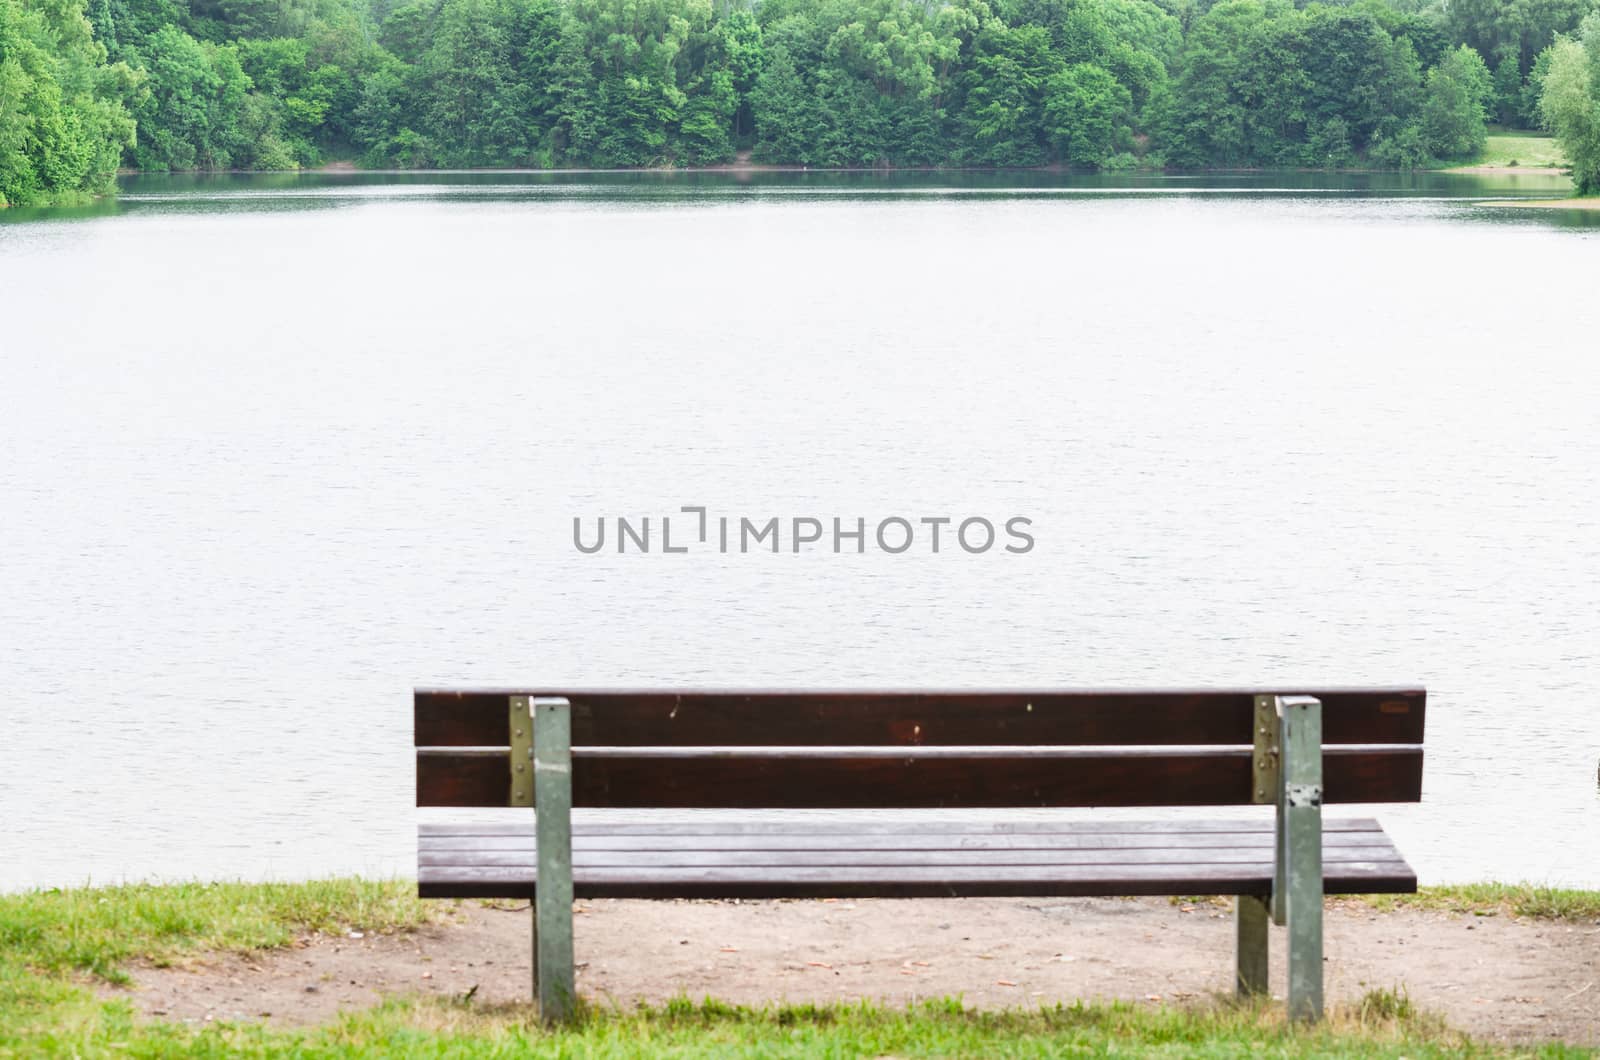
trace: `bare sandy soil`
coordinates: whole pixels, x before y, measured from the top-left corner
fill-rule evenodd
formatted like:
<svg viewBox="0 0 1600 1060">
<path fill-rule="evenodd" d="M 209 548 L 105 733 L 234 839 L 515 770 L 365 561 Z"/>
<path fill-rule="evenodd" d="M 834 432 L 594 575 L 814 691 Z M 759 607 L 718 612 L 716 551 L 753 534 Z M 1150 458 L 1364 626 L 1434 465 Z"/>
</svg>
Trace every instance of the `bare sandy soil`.
<svg viewBox="0 0 1600 1060">
<path fill-rule="evenodd" d="M 603 1004 L 709 996 L 740 1003 L 874 999 L 895 1005 L 918 999 L 960 995 L 972 1006 L 999 1008 L 1092 998 L 1174 1003 L 1202 1001 L 1231 990 L 1234 928 L 1230 909 L 1206 903 L 1177 906 L 1163 899 L 750 901 L 595 901 L 580 903 L 576 931 L 579 993 Z M 1327 924 L 1327 983 L 1330 1002 L 1357 1000 L 1367 989 L 1403 987 L 1417 1006 L 1443 1015 L 1453 1026 L 1487 1039 L 1523 1043 L 1552 1039 L 1600 1044 L 1600 923 L 1554 923 L 1405 910 L 1380 913 L 1348 901 L 1330 906 Z M 483 1001 L 525 1001 L 530 994 L 529 917 L 526 905 L 495 909 L 463 902 L 449 919 L 406 935 L 307 938 L 297 947 L 246 957 L 213 955 L 179 968 L 136 970 L 131 997 L 143 1014 L 170 1020 L 264 1019 L 283 1024 L 314 1024 L 396 994 L 464 995 Z M 1274 984 L 1283 983 L 1281 930 L 1274 928 Z"/>
<path fill-rule="evenodd" d="M 1567 210 L 1600 210 L 1600 197 L 1584 197 L 1553 200 L 1549 199 L 1529 200 L 1492 200 L 1476 204 L 1481 206 Z"/>
</svg>

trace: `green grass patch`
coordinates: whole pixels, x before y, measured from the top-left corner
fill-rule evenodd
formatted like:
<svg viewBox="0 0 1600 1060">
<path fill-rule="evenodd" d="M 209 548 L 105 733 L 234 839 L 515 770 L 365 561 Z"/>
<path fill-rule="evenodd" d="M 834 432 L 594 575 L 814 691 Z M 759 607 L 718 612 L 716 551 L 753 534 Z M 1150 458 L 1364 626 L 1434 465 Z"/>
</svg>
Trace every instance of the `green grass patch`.
<svg viewBox="0 0 1600 1060">
<path fill-rule="evenodd" d="M 1568 164 L 1555 140 L 1547 136 L 1521 132 L 1491 134 L 1481 155 L 1469 165 L 1476 166 L 1518 168 L 1541 168 L 1562 169 Z"/>
<path fill-rule="evenodd" d="M 1241 1057 L 1580 1057 L 1592 1053 L 1556 1045 L 1519 1051 L 1471 1041 L 1414 1012 L 1402 996 L 1384 992 L 1382 998 L 1338 1010 L 1322 1025 L 1308 1028 L 1286 1025 L 1280 1008 L 1219 1002 L 1190 1009 L 1126 1003 L 1065 1005 L 998 1011 L 972 1011 L 953 998 L 897 1009 L 864 1004 L 746 1007 L 686 999 L 651 1008 L 585 1011 L 575 1025 L 544 1029 L 527 1006 L 481 1006 L 449 1001 L 395 1001 L 313 1030 L 297 1032 L 237 1023 L 196 1029 L 133 1020 L 125 1005 L 103 1004 L 43 1032 L 19 1039 L 0 1028 L 0 1055 L 12 1046 L 20 1055 L 31 1050 L 80 1056 L 319 1057 L 560 1057 L 564 1058 L 749 1057 Z"/>
<path fill-rule="evenodd" d="M 1564 921 L 1600 921 L 1600 891 L 1558 888 L 1532 884 L 1475 883 L 1471 884 L 1424 887 L 1415 895 L 1379 895 L 1361 896 L 1358 900 L 1382 912 L 1404 907 L 1482 916 L 1507 915 L 1517 917 Z"/>
<path fill-rule="evenodd" d="M 1331 905 L 1354 904 L 1386 912 L 1402 909 L 1415 909 L 1481 916 L 1503 915 L 1531 919 L 1578 922 L 1600 922 L 1600 891 L 1558 888 L 1528 883 L 1474 883 L 1423 887 L 1415 894 L 1384 894 L 1329 897 Z M 1169 904 L 1179 907 L 1201 907 L 1231 910 L 1235 905 L 1233 896 L 1196 896 L 1169 897 Z"/>
<path fill-rule="evenodd" d="M 163 964 L 186 951 L 242 951 L 275 948 L 309 932 L 390 931 L 414 928 L 442 910 L 416 899 L 414 882 L 338 879 L 291 884 L 201 883 L 58 889 L 0 896 L 0 971 L 17 966 L 42 973 L 84 972 L 114 983 L 127 979 L 120 966 L 133 958 Z"/>
</svg>

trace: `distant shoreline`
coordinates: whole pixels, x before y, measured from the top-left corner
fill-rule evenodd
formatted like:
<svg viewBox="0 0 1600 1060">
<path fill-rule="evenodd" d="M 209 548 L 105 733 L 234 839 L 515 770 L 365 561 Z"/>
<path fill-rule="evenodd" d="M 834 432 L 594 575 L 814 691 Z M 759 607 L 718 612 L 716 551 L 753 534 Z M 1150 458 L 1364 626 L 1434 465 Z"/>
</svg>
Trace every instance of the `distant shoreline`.
<svg viewBox="0 0 1600 1060">
<path fill-rule="evenodd" d="M 1437 168 L 1407 169 L 1355 167 L 1329 169 L 1305 167 L 1212 167 L 1193 169 L 1143 168 L 1106 171 L 1083 170 L 1057 164 L 1029 167 L 939 166 L 871 166 L 819 167 L 791 164 L 770 164 L 741 161 L 701 166 L 623 167 L 445 167 L 363 168 L 348 160 L 338 160 L 315 166 L 279 170 L 237 169 L 145 170 L 122 168 L 117 171 L 117 177 L 312 174 L 379 174 L 516 173 L 562 175 L 593 174 L 643 174 L 676 175 L 706 173 L 752 174 L 763 173 L 857 174 L 899 175 L 912 173 L 1047 174 L 1082 176 L 1204 176 L 1259 175 L 1277 173 L 1348 175 L 1452 174 L 1490 176 L 1506 175 L 1564 177 L 1565 169 L 1551 166 L 1513 166 L 1474 164 Z"/>
<path fill-rule="evenodd" d="M 1490 200 L 1476 203 L 1480 206 L 1503 208 L 1527 208 L 1551 210 L 1569 210 L 1592 211 L 1600 210 L 1600 196 L 1591 196 L 1562 199 L 1498 200 Z"/>
</svg>

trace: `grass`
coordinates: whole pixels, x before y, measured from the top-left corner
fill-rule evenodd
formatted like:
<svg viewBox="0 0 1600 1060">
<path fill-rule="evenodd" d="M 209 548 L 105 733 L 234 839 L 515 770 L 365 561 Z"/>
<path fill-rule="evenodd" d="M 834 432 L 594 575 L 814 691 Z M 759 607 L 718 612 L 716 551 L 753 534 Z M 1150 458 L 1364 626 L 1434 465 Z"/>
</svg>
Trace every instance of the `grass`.
<svg viewBox="0 0 1600 1060">
<path fill-rule="evenodd" d="M 1423 888 L 1415 895 L 1379 895 L 1361 896 L 1359 900 L 1381 912 L 1397 908 L 1414 908 L 1480 916 L 1506 915 L 1533 919 L 1586 922 L 1600 922 L 1600 892 L 1584 890 L 1558 888 L 1532 884 L 1477 883 Z"/>
<path fill-rule="evenodd" d="M 1462 168 L 1490 167 L 1497 168 L 1514 168 L 1563 169 L 1567 164 L 1564 156 L 1553 138 L 1529 132 L 1500 132 L 1488 136 L 1485 148 L 1478 158 Z"/>
<path fill-rule="evenodd" d="M 1483 917 L 1501 915 L 1531 919 L 1589 923 L 1600 923 L 1600 891 L 1558 888 L 1528 883 L 1474 883 L 1424 887 L 1414 894 L 1383 894 L 1329 897 L 1330 904 L 1359 904 L 1384 913 L 1404 908 L 1472 915 Z M 1182 896 L 1169 898 L 1170 904 L 1181 907 L 1200 906 L 1231 909 L 1235 901 L 1231 896 Z"/>
<path fill-rule="evenodd" d="M 395 1000 L 315 1029 L 294 1030 L 251 1024 L 183 1025 L 137 1018 L 127 1000 L 102 1000 L 89 989 L 95 981 L 122 982 L 129 962 L 168 963 L 202 951 L 244 951 L 282 946 L 309 932 L 405 931 L 451 909 L 448 903 L 420 903 L 410 882 L 345 879 L 299 884 L 201 884 L 60 890 L 0 896 L 0 1057 L 68 1056 L 87 1057 L 346 1057 L 378 1054 L 407 1057 L 986 1056 L 1326 1057 L 1589 1056 L 1589 1051 L 1557 1045 L 1515 1051 L 1467 1040 L 1414 1007 L 1402 989 L 1373 991 L 1312 1029 L 1286 1025 L 1280 1005 L 1238 1005 L 1227 998 L 1189 1007 L 1130 1004 L 1087 1004 L 979 1012 L 950 999 L 899 1009 L 862 1005 L 739 1007 L 684 999 L 649 1009 L 587 1009 L 576 1025 L 558 1030 L 541 1029 L 529 1007 L 429 999 Z M 1577 918 L 1600 911 L 1600 893 L 1481 885 L 1430 890 L 1395 902 L 1464 911 Z"/>
<path fill-rule="evenodd" d="M 240 1023 L 196 1028 L 136 1021 L 125 1002 L 66 1008 L 53 1026 L 18 1037 L 10 1026 L 0 1027 L 0 1055 L 70 1055 L 78 1057 L 350 1057 L 354 1056 L 632 1058 L 745 1056 L 758 1057 L 1049 1057 L 1076 1056 L 1216 1058 L 1263 1054 L 1274 1057 L 1581 1057 L 1592 1053 L 1560 1045 L 1518 1051 L 1471 1041 L 1412 1011 L 1404 997 L 1384 990 L 1310 1028 L 1287 1025 L 1279 1008 L 1221 1002 L 1191 1009 L 1117 1003 L 1064 1005 L 1001 1011 L 972 1011 L 952 998 L 899 1009 L 860 1004 L 745 1007 L 681 999 L 662 1006 L 586 1011 L 573 1026 L 544 1030 L 528 1006 L 487 1006 L 445 1001 L 393 1001 L 312 1030 L 296 1031 Z"/>
<path fill-rule="evenodd" d="M 137 958 L 162 966 L 186 951 L 238 952 L 280 947 L 309 932 L 342 933 L 351 930 L 395 931 L 415 928 L 437 912 L 415 896 L 415 885 L 409 881 L 338 879 L 291 884 L 203 883 L 62 889 L 0 896 L 0 969 L 18 965 L 40 973 L 86 972 L 113 984 L 127 981 L 120 965 Z"/>
</svg>

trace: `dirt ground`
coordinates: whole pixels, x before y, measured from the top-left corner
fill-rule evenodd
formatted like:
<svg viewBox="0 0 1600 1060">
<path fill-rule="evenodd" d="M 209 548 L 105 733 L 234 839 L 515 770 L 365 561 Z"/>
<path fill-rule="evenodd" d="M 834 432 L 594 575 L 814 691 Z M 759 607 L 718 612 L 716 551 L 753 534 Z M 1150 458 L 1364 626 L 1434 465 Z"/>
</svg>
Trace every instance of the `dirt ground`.
<svg viewBox="0 0 1600 1060">
<path fill-rule="evenodd" d="M 1234 933 L 1231 910 L 1211 904 L 1175 905 L 1164 899 L 660 901 L 580 902 L 576 930 L 579 993 L 600 1003 L 710 996 L 742 1003 L 874 999 L 897 1005 L 916 999 L 959 995 L 976 1007 L 1011 1007 L 1084 998 L 1182 1003 L 1231 990 Z M 1481 1038 L 1522 1043 L 1551 1039 L 1600 1044 L 1600 923 L 1535 922 L 1407 910 L 1378 913 L 1353 902 L 1329 908 L 1326 940 L 1328 997 L 1333 1002 L 1357 999 L 1368 989 L 1403 987 L 1418 1006 Z M 483 1001 L 527 1000 L 530 978 L 528 906 L 492 909 L 466 901 L 448 919 L 410 934 L 309 938 L 297 947 L 250 956 L 210 956 L 177 968 L 136 970 L 131 999 L 145 1015 L 172 1020 L 266 1019 L 281 1024 L 313 1024 L 394 994 L 473 995 Z M 1273 928 L 1273 983 L 1283 983 L 1281 930 Z"/>
<path fill-rule="evenodd" d="M 1513 208 L 1524 208 L 1591 211 L 1600 209 L 1600 198 L 1593 197 L 1552 200 L 1541 199 L 1529 200 L 1492 200 L 1475 204 L 1484 206 Z"/>
</svg>

